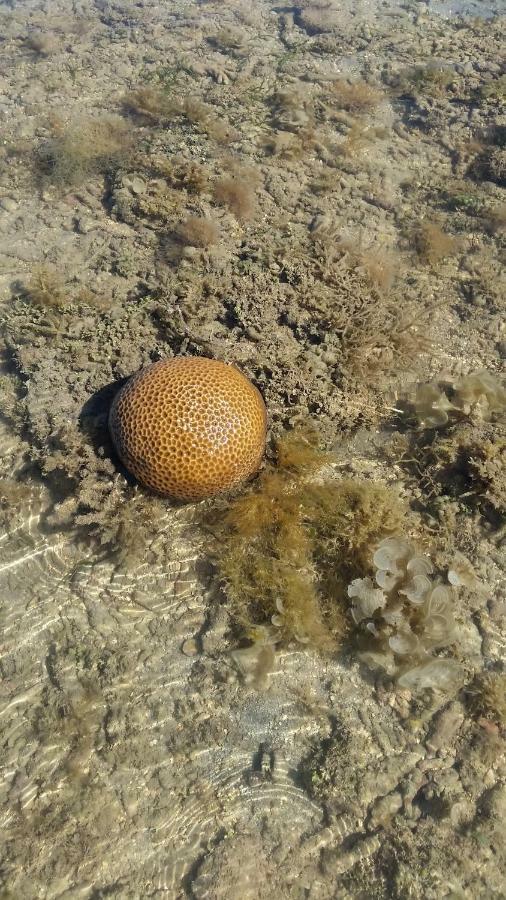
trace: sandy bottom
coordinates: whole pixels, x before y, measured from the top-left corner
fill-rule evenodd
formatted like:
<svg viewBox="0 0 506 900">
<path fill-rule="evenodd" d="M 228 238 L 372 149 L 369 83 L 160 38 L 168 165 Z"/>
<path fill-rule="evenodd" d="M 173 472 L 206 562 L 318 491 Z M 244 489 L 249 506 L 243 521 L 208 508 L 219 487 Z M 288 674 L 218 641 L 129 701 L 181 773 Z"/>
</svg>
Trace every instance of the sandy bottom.
<svg viewBox="0 0 506 900">
<path fill-rule="evenodd" d="M 504 409 L 481 393 L 434 428 L 422 428 L 423 412 L 410 405 L 419 384 L 434 380 L 451 399 L 461 378 L 485 369 L 499 387 L 505 352 L 505 77 L 499 58 L 506 25 L 504 2 L 487 3 L 488 20 L 477 18 L 483 3 L 340 3 L 200 2 L 22 0 L 0 4 L 0 298 L 2 303 L 0 596 L 2 605 L 0 830 L 2 898 L 49 898 L 375 898 L 504 898 L 506 789 L 504 676 L 506 607 L 504 584 Z M 260 684 L 233 652 L 251 644 L 251 633 L 238 625 L 230 596 L 210 560 L 221 552 L 202 525 L 213 504 L 176 506 L 137 488 L 114 458 L 107 431 L 107 412 L 118 383 L 142 366 L 176 354 L 210 356 L 236 363 L 264 394 L 270 416 L 269 460 L 279 435 L 310 419 L 336 457 L 319 478 L 347 478 L 386 485 L 411 509 L 408 529 L 444 579 L 457 552 L 469 559 L 480 587 L 458 589 L 455 642 L 434 654 L 458 661 L 460 677 L 447 685 L 399 688 L 396 672 L 370 669 L 358 658 L 356 638 L 327 656 L 295 640 L 276 643 L 274 662 Z"/>
</svg>

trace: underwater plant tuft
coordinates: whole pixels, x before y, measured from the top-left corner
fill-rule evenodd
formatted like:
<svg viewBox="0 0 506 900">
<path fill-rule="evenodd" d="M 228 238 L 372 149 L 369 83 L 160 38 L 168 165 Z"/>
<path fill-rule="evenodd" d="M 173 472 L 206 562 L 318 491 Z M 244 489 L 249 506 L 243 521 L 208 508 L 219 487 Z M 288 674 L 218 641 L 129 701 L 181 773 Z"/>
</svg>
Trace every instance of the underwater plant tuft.
<svg viewBox="0 0 506 900">
<path fill-rule="evenodd" d="M 207 189 L 209 181 L 209 173 L 207 168 L 202 164 L 194 160 L 189 160 L 182 158 L 176 158 L 173 160 L 166 160 L 164 168 L 160 170 L 165 176 L 174 188 L 187 191 L 190 195 L 197 195 L 202 193 Z"/>
<path fill-rule="evenodd" d="M 406 510 L 394 492 L 380 484 L 350 479 L 321 481 L 321 471 L 332 457 L 318 447 L 315 431 L 302 429 L 283 435 L 276 445 L 277 463 L 267 467 L 254 486 L 231 503 L 222 518 L 218 533 L 219 541 L 214 554 L 217 570 L 231 604 L 235 618 L 248 633 L 252 627 L 266 626 L 273 642 L 294 640 L 322 651 L 330 651 L 340 645 L 351 623 L 347 615 L 346 584 L 362 567 L 372 548 L 383 537 L 403 527 Z"/>
<path fill-rule="evenodd" d="M 33 269 L 30 278 L 24 288 L 24 295 L 37 306 L 47 309 L 56 310 L 61 310 L 68 304 L 68 299 L 66 294 L 64 281 L 59 272 L 50 266 L 41 265 Z"/>
<path fill-rule="evenodd" d="M 247 47 L 244 30 L 230 26 L 226 26 L 207 38 L 208 42 L 216 49 L 226 53 L 228 52 L 242 56 L 246 51 Z"/>
<path fill-rule="evenodd" d="M 63 276 L 58 268 L 44 264 L 40 264 L 33 269 L 29 278 L 22 288 L 21 296 L 29 301 L 42 312 L 46 321 L 49 325 L 61 327 L 62 318 L 64 313 L 69 313 L 72 308 L 89 307 L 103 312 L 107 307 L 107 300 L 102 296 L 94 293 L 85 287 L 73 292 L 69 289 Z M 38 321 L 37 325 L 42 325 L 42 321 Z"/>
<path fill-rule="evenodd" d="M 255 195 L 254 184 L 249 183 L 239 176 L 221 178 L 216 184 L 214 188 L 214 197 L 217 202 L 227 207 L 235 216 L 238 220 L 242 222 L 250 220 L 254 217 L 256 209 L 256 199 Z"/>
<path fill-rule="evenodd" d="M 380 104 L 384 97 L 381 91 L 362 80 L 354 81 L 349 81 L 340 78 L 334 81 L 331 86 L 330 97 L 339 108 L 354 114 L 363 114 L 371 112 Z"/>
<path fill-rule="evenodd" d="M 180 98 L 172 98 L 163 90 L 150 86 L 140 86 L 123 97 L 123 106 L 124 110 L 146 124 L 158 124 L 177 115 L 181 115 L 183 110 Z"/>
<path fill-rule="evenodd" d="M 209 218 L 194 216 L 190 216 L 177 228 L 176 235 L 181 244 L 188 246 L 199 248 L 206 248 L 219 242 L 220 233 L 218 225 Z"/>
<path fill-rule="evenodd" d="M 75 186 L 99 174 L 110 174 L 129 158 L 133 148 L 133 133 L 131 124 L 117 115 L 111 114 L 98 117 L 87 116 L 79 117 L 66 125 L 58 120 L 53 121 L 51 137 L 38 149 L 38 163 L 41 175 L 59 187 Z"/>
<path fill-rule="evenodd" d="M 467 697 L 471 709 L 475 714 L 490 720 L 494 722 L 502 728 L 506 728 L 506 672 L 500 671 L 489 671 L 480 673 L 467 690 Z"/>
<path fill-rule="evenodd" d="M 500 187 L 506 187 L 506 148 L 499 146 L 489 146 L 474 159 L 469 169 L 469 174 L 476 179 L 480 181 L 487 181 L 495 183 Z"/>
<path fill-rule="evenodd" d="M 506 228 L 506 203 L 500 203 L 484 211 L 484 220 L 487 230 L 491 234 L 495 234 L 503 232 Z"/>
<path fill-rule="evenodd" d="M 226 121 L 222 115 L 218 116 L 215 108 L 196 97 L 189 96 L 184 98 L 182 112 L 189 122 L 201 128 L 208 136 L 219 144 L 227 144 L 236 140 L 238 136 L 236 131 L 231 124 Z"/>
<path fill-rule="evenodd" d="M 424 222 L 416 231 L 413 238 L 415 248 L 422 261 L 430 265 L 435 265 L 443 259 L 456 253 L 459 248 L 459 243 L 457 239 L 443 231 L 439 225 L 433 222 Z"/>
<path fill-rule="evenodd" d="M 23 39 L 23 43 L 26 48 L 32 51 L 38 57 L 46 57 L 50 56 L 58 50 L 59 46 L 56 36 L 52 33 L 40 30 L 30 32 Z"/>
</svg>

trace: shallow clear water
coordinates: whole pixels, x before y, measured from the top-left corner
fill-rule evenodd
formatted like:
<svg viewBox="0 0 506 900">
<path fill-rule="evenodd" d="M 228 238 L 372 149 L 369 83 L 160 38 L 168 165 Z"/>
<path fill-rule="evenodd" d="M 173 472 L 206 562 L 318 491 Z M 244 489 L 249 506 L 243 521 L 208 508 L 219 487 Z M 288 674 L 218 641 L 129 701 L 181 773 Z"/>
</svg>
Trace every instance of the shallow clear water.
<svg viewBox="0 0 506 900">
<path fill-rule="evenodd" d="M 480 675 L 504 673 L 506 600 L 501 582 L 504 426 L 482 397 L 449 420 L 448 441 L 436 461 L 416 442 L 420 423 L 401 416 L 418 383 L 443 382 L 455 403 L 460 377 L 486 369 L 499 384 L 504 358 L 504 2 L 317 2 L 288 6 L 266 2 L 109 2 L 105 0 L 0 2 L 0 295 L 3 317 L 1 403 L 1 768 L 2 896 L 16 898 L 387 898 L 503 897 L 504 722 L 490 698 L 472 701 Z M 374 670 L 360 662 L 355 637 L 325 653 L 288 635 L 262 656 L 258 636 L 276 630 L 286 609 L 269 610 L 259 591 L 256 620 L 240 622 L 237 597 L 219 581 L 221 505 L 203 527 L 203 504 L 176 505 L 138 488 L 114 455 L 107 429 L 108 408 L 117 386 L 143 365 L 178 354 L 216 357 L 239 366 L 263 393 L 270 416 L 269 460 L 280 434 L 309 419 L 317 423 L 323 444 L 337 454 L 309 479 L 382 484 L 411 509 L 404 530 L 434 562 L 435 578 L 445 579 L 457 552 L 471 559 L 480 588 L 458 593 L 455 642 L 434 652 L 458 664 L 459 680 L 440 690 L 399 687 L 396 671 Z M 322 572 L 291 560 L 290 565 L 321 593 Z M 346 623 L 354 628 L 340 568 L 331 603 L 345 603 Z M 359 575 L 374 575 L 371 552 Z M 341 562 L 356 577 L 356 558 Z M 255 553 L 254 540 L 244 542 L 244 555 Z"/>
</svg>

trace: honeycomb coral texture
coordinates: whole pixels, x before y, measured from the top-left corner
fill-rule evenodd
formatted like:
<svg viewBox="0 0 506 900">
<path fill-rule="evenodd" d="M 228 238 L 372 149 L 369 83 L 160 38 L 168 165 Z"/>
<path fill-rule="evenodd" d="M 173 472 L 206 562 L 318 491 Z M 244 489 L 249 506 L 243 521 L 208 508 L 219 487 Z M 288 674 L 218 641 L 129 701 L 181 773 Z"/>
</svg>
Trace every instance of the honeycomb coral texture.
<svg viewBox="0 0 506 900">
<path fill-rule="evenodd" d="M 251 382 L 234 367 L 219 361 L 203 358 L 178 358 L 155 363 L 132 377 L 117 395 L 112 405 L 109 422 L 112 438 L 120 458 L 128 470 L 143 484 L 157 493 L 188 501 L 204 499 L 234 486 L 258 470 L 264 450 L 266 430 L 266 409 L 261 395 Z"/>
</svg>

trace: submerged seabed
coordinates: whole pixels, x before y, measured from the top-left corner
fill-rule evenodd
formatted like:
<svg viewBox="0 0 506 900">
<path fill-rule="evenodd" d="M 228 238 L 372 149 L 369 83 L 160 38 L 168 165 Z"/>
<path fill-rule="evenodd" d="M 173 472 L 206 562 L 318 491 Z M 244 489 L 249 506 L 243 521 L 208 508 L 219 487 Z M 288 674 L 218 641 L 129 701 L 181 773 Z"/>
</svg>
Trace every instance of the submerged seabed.
<svg viewBox="0 0 506 900">
<path fill-rule="evenodd" d="M 506 811 L 504 744 L 499 724 L 473 710 L 464 693 L 416 698 L 364 670 L 352 654 L 325 659 L 299 645 L 280 651 L 265 689 L 248 687 L 229 654 L 239 644 L 226 599 L 212 580 L 194 510 L 139 498 L 77 424 L 86 403 L 85 425 L 104 430 L 101 390 L 153 360 L 176 352 L 210 354 L 237 362 L 264 390 L 275 429 L 311 415 L 340 447 L 338 473 L 391 483 L 424 516 L 425 488 L 400 465 L 385 462 L 375 441 L 405 383 L 485 369 L 499 374 L 503 352 L 504 171 L 483 159 L 491 130 L 504 128 L 503 2 L 301 3 L 295 7 L 265 2 L 13 2 L 0 4 L 1 61 L 0 288 L 5 319 L 1 446 L 3 531 L 1 538 L 2 657 L 0 830 L 4 838 L 0 882 L 8 898 L 188 897 L 201 898 L 503 898 L 506 861 L 501 833 Z M 325 247 L 343 245 L 343 266 L 366 273 L 381 305 L 391 294 L 431 314 L 431 347 L 416 370 L 415 359 L 384 368 L 373 384 L 350 368 L 336 386 L 333 344 L 319 350 L 300 297 L 314 293 L 315 271 L 307 267 L 315 230 Z M 504 666 L 506 604 L 500 581 L 503 552 L 488 522 L 456 499 L 429 523 L 448 557 L 457 549 L 469 556 L 488 591 L 464 596 L 459 614 L 466 636 L 461 652 L 470 683 L 475 672 Z M 377 85 L 381 98 L 328 111 L 327 86 L 342 74 Z M 145 85 L 195 102 L 185 120 L 122 98 Z M 216 244 L 182 248 L 170 235 L 188 215 L 213 219 L 220 233 Z M 120 141 L 100 159 L 75 151 L 89 135 L 89 116 L 111 116 L 107 130 Z M 233 170 L 250 187 L 235 206 L 217 202 L 211 186 Z M 411 237 L 424 219 L 456 239 L 420 249 Z M 182 161 L 178 177 L 163 164 L 174 157 Z M 203 167 L 190 176 L 189 160 Z M 74 128 L 71 145 L 60 138 Z"/>
</svg>

